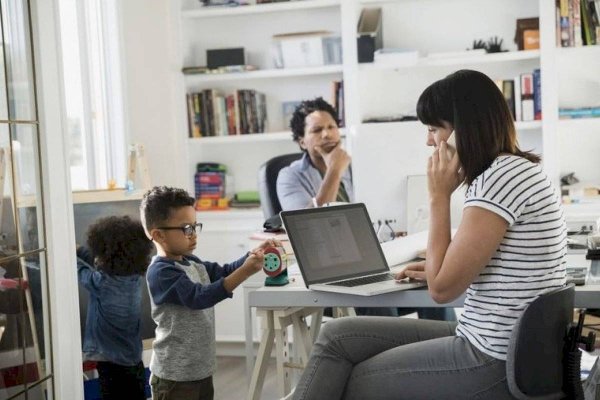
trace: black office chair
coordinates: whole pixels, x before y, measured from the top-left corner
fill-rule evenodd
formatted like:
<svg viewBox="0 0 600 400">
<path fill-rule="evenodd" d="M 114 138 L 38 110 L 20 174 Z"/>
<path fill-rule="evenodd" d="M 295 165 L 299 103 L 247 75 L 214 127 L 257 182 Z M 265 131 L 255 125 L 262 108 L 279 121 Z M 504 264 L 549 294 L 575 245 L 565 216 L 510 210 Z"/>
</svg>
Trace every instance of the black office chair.
<svg viewBox="0 0 600 400">
<path fill-rule="evenodd" d="M 278 175 L 280 170 L 302 157 L 303 153 L 292 153 L 278 156 L 270 159 L 260 166 L 258 173 L 258 184 L 261 206 L 265 219 L 267 219 L 281 211 L 281 206 L 277 196 L 276 185 Z"/>
<path fill-rule="evenodd" d="M 563 392 L 568 371 L 565 367 L 566 362 L 563 357 L 563 351 L 568 331 L 573 319 L 574 297 L 575 292 L 573 284 L 540 296 L 528 306 L 514 326 L 508 349 L 506 365 L 507 381 L 511 394 L 518 399 L 561 399 L 568 396 Z"/>
</svg>

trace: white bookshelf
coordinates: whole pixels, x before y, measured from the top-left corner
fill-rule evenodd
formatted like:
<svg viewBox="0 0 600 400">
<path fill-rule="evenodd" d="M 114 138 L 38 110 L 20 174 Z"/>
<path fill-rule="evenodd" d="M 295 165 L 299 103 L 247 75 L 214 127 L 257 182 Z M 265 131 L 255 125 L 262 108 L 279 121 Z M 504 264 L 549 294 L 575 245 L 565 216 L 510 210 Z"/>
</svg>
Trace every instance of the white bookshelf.
<svg viewBox="0 0 600 400">
<path fill-rule="evenodd" d="M 276 3 L 257 4 L 253 5 L 241 6 L 202 7 L 197 9 L 186 10 L 182 12 L 182 17 L 187 18 L 201 18 L 224 17 L 245 16 L 255 14 L 273 13 L 280 12 L 303 10 L 336 7 L 340 5 L 340 0 L 303 0 L 299 1 L 295 1 Z"/>
<path fill-rule="evenodd" d="M 342 65 L 325 65 L 327 66 L 300 68 L 291 68 L 271 69 L 231 73 L 217 73 L 195 74 L 189 74 L 185 75 L 186 82 L 192 84 L 213 83 L 217 82 L 236 81 L 259 79 L 274 79 L 300 77 L 305 77 L 319 75 L 333 75 L 342 73 Z"/>
</svg>

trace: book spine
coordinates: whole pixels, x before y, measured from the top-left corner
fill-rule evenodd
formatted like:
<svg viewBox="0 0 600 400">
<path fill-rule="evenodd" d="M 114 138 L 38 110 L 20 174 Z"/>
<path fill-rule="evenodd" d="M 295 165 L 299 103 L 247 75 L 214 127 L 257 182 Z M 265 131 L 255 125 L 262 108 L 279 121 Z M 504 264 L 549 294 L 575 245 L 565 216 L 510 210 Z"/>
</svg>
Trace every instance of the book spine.
<svg viewBox="0 0 600 400">
<path fill-rule="evenodd" d="M 569 41 L 570 22 L 569 19 L 569 0 L 560 0 L 560 17 L 561 47 L 569 47 L 570 42 Z"/>
<path fill-rule="evenodd" d="M 535 120 L 541 120 L 542 118 L 541 90 L 541 73 L 540 69 L 535 69 L 533 72 L 533 80 L 534 98 L 533 96 L 534 102 L 534 114 Z"/>
<path fill-rule="evenodd" d="M 574 46 L 579 47 L 583 45 L 582 35 L 581 22 L 581 1 L 588 1 L 586 0 L 572 0 L 573 4 L 573 14 L 574 36 Z"/>
<path fill-rule="evenodd" d="M 518 76 L 514 79 L 513 86 L 514 84 L 514 92 L 515 112 L 515 121 L 522 121 L 522 109 L 521 82 L 521 78 L 522 77 Z"/>
</svg>

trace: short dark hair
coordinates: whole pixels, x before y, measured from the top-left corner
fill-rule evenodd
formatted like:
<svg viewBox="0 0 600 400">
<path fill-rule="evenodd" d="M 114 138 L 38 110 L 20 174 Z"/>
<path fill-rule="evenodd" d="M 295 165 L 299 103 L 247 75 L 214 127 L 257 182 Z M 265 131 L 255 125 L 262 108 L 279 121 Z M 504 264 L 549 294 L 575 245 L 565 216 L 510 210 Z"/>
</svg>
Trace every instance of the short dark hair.
<svg viewBox="0 0 600 400">
<path fill-rule="evenodd" d="M 290 121 L 290 127 L 292 132 L 293 140 L 298 142 L 300 138 L 304 137 L 305 131 L 305 120 L 308 115 L 316 111 L 321 111 L 329 113 L 339 127 L 339 121 L 335 108 L 321 97 L 316 98 L 311 100 L 303 100 L 296 108 Z"/>
<path fill-rule="evenodd" d="M 159 226 L 168 220 L 172 211 L 187 206 L 194 206 L 195 200 L 183 189 L 175 188 L 164 186 L 155 186 L 144 194 L 140 207 L 140 214 L 143 226 L 149 238 L 150 236 L 150 231 Z"/>
<path fill-rule="evenodd" d="M 111 275 L 124 276 L 138 274 L 143 275 L 148 267 L 150 255 L 154 247 L 152 243 L 146 236 L 140 222 L 127 216 L 111 216 L 97 220 L 87 231 L 87 243 L 92 253 L 97 260 L 96 264 L 97 268 Z"/>
<path fill-rule="evenodd" d="M 443 122 L 451 123 L 455 132 L 457 149 L 465 176 L 465 183 L 469 185 L 490 166 L 495 158 L 502 153 L 517 155 L 536 163 L 541 162 L 538 155 L 519 149 L 513 118 L 503 94 L 495 83 L 486 75 L 480 72 L 471 70 L 460 70 L 432 84 L 423 91 L 417 103 L 417 115 L 421 123 L 443 128 Z"/>
</svg>

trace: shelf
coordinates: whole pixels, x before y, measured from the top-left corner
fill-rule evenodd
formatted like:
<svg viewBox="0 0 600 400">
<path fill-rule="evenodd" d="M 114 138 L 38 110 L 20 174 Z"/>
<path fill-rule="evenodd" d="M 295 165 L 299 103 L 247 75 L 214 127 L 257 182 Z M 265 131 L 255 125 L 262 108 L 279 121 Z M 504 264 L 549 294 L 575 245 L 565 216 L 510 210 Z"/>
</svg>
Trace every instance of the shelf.
<svg viewBox="0 0 600 400">
<path fill-rule="evenodd" d="M 144 194 L 148 190 L 139 190 L 127 191 L 123 189 L 116 189 L 112 190 L 99 190 L 77 191 L 72 192 L 72 196 L 73 204 L 97 203 L 106 202 L 112 202 L 132 200 L 141 200 Z M 27 195 L 19 197 L 17 204 L 18 208 L 27 207 L 36 207 L 36 196 Z"/>
<path fill-rule="evenodd" d="M 542 121 L 537 120 L 535 121 L 521 121 L 515 122 L 515 126 L 518 131 L 542 129 Z M 366 123 L 362 123 L 361 126 L 370 127 L 374 127 L 379 126 L 384 127 L 393 127 L 394 125 L 398 125 L 403 124 L 401 125 L 414 124 L 420 124 L 420 121 L 395 121 L 393 122 L 382 122 L 378 123 L 372 122 Z"/>
<path fill-rule="evenodd" d="M 292 135 L 291 131 L 284 131 L 280 132 L 273 132 L 237 135 L 219 136 L 214 136 L 195 138 L 188 138 L 188 142 L 193 145 L 196 144 L 206 144 L 210 143 L 214 144 L 231 143 L 248 143 L 265 142 L 288 141 L 292 141 Z M 345 128 L 340 128 L 340 136 L 344 139 L 346 135 Z"/>
<path fill-rule="evenodd" d="M 472 64 L 477 64 L 498 63 L 531 60 L 540 60 L 540 50 L 528 50 L 526 51 L 520 51 L 486 54 L 469 56 L 449 57 L 438 58 L 434 57 L 421 57 L 416 63 L 406 64 L 378 63 L 369 63 L 359 64 L 359 70 L 364 71 L 398 70 L 405 69 L 445 66 L 462 66 Z"/>
<path fill-rule="evenodd" d="M 596 117 L 594 118 L 581 118 L 563 119 L 559 119 L 559 126 L 560 128 L 573 126 L 584 125 L 588 125 L 586 126 L 592 125 L 594 124 L 599 126 L 600 129 L 600 117 Z"/>
<path fill-rule="evenodd" d="M 533 130 L 542 129 L 542 121 L 540 120 L 535 120 L 533 121 L 516 121 L 515 124 L 515 128 L 518 130 L 516 131 Z"/>
<path fill-rule="evenodd" d="M 183 18 L 204 18 L 246 15 L 263 13 L 280 12 L 313 9 L 335 7 L 340 6 L 340 0 L 304 0 L 302 1 L 295 1 L 276 3 L 272 3 L 256 5 L 225 7 L 207 7 L 190 10 L 186 10 L 182 12 Z"/>
<path fill-rule="evenodd" d="M 569 47 L 561 47 L 557 48 L 558 54 L 562 57 L 570 57 L 578 55 L 590 54 L 600 53 L 600 45 L 589 45 L 591 46 Z"/>
<path fill-rule="evenodd" d="M 251 218 L 262 220 L 264 219 L 261 207 L 254 207 L 252 208 L 232 208 L 225 210 L 216 210 L 196 211 L 199 220 L 204 221 L 228 219 Z"/>
<path fill-rule="evenodd" d="M 213 136 L 197 138 L 188 138 L 190 144 L 196 144 L 200 143 L 204 144 L 209 143 L 238 143 L 261 142 L 286 141 L 292 141 L 292 134 L 288 130 L 283 132 L 260 133 L 252 134 L 220 136 Z"/>
<path fill-rule="evenodd" d="M 326 66 L 299 68 L 295 68 L 269 69 L 245 72 L 230 73 L 198 74 L 192 74 L 184 75 L 186 80 L 190 83 L 197 83 L 242 80 L 280 78 L 293 77 L 336 74 L 342 73 L 342 65 L 327 65 Z"/>
</svg>

